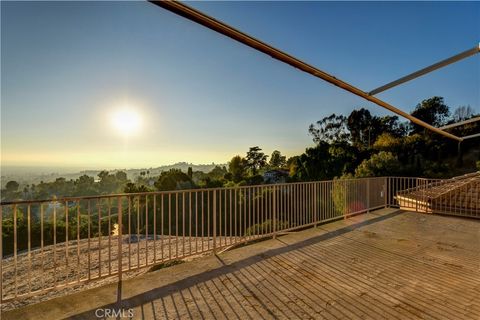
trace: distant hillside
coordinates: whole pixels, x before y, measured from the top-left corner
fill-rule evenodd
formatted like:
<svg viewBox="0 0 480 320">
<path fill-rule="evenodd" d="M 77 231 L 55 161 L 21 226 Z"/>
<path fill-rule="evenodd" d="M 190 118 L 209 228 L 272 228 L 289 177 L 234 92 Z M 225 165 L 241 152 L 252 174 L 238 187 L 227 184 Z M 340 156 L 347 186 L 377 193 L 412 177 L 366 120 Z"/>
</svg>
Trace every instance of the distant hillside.
<svg viewBox="0 0 480 320">
<path fill-rule="evenodd" d="M 29 168 L 15 167 L 16 168 L 2 167 L 1 184 L 2 189 L 7 182 L 13 180 L 18 182 L 22 186 L 29 184 L 38 184 L 42 181 L 47 182 L 55 181 L 56 178 L 62 177 L 68 180 L 72 179 L 74 180 L 85 174 L 89 176 L 96 177 L 102 169 L 94 170 L 79 170 L 72 172 L 73 170 L 49 168 Z M 179 169 L 187 173 L 188 167 L 192 167 L 193 171 L 201 171 L 206 173 L 212 170 L 216 166 L 224 166 L 227 164 L 198 164 L 198 165 L 185 162 L 180 162 L 171 165 L 167 165 L 154 168 L 122 169 L 107 170 L 110 172 L 122 171 L 126 172 L 129 179 L 134 180 L 140 175 L 140 172 L 148 172 L 148 176 L 158 176 L 163 171 L 167 171 L 171 169 Z"/>
</svg>

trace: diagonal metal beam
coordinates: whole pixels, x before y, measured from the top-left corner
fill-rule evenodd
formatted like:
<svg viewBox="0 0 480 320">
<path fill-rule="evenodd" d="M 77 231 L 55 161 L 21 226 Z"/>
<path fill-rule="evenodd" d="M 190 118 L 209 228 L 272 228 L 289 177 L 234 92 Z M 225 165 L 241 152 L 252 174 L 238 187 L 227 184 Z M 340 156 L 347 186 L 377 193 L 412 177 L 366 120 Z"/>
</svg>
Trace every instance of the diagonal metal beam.
<svg viewBox="0 0 480 320">
<path fill-rule="evenodd" d="M 417 71 L 412 73 L 408 75 L 377 88 L 373 90 L 368 93 L 370 95 L 374 95 L 387 90 L 391 88 L 419 77 L 438 69 L 459 61 L 466 58 L 476 54 L 480 52 L 480 43 L 479 45 L 449 58 L 443 60 L 439 62 Z"/>
<path fill-rule="evenodd" d="M 463 140 L 475 138 L 480 137 L 480 133 L 476 133 L 478 134 L 474 134 L 467 136 L 462 137 Z"/>
<path fill-rule="evenodd" d="M 323 80 L 376 104 L 397 114 L 427 129 L 451 139 L 458 141 L 463 139 L 433 126 L 373 96 L 371 96 L 366 92 L 321 70 L 298 59 L 234 28 L 201 12 L 178 1 L 150 1 L 150 2 L 156 5 L 222 34 L 248 46 L 256 50 L 264 53 L 275 59 L 290 65 Z"/>
<path fill-rule="evenodd" d="M 473 118 L 459 122 L 447 125 L 438 128 L 443 130 L 453 128 L 459 126 L 460 126 L 471 123 L 478 121 L 480 121 L 480 117 L 475 117 Z"/>
</svg>

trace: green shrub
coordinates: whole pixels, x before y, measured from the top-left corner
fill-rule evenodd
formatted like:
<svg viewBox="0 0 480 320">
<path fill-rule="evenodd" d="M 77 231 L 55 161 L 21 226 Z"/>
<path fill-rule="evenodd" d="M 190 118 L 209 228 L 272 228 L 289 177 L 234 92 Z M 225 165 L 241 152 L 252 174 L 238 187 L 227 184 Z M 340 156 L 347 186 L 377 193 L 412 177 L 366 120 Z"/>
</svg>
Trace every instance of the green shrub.
<svg viewBox="0 0 480 320">
<path fill-rule="evenodd" d="M 257 235 L 266 234 L 272 232 L 273 232 L 273 221 L 275 220 L 270 219 L 258 224 L 256 224 L 246 229 L 245 236 Z M 284 221 L 276 220 L 276 229 L 277 231 L 286 229 L 290 226 L 289 225 L 288 221 Z"/>
</svg>

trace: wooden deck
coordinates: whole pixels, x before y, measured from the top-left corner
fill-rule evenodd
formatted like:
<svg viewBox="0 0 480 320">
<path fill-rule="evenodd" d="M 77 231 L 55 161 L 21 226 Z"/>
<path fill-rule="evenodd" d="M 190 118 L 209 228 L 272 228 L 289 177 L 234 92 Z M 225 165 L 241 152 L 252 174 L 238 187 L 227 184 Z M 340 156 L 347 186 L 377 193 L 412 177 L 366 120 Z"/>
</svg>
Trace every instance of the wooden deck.
<svg viewBox="0 0 480 320">
<path fill-rule="evenodd" d="M 216 256 L 210 256 L 146 274 L 124 282 L 121 287 L 123 316 L 135 319 L 369 319 L 480 319 L 480 221 L 461 218 L 432 215 L 388 209 L 384 209 L 355 217 L 235 249 Z M 4 313 L 2 319 L 53 319 L 70 317 L 76 319 L 94 319 L 105 314 L 105 310 L 120 310 L 117 301 L 117 285 L 108 285 L 100 288 L 93 289 Z"/>
</svg>

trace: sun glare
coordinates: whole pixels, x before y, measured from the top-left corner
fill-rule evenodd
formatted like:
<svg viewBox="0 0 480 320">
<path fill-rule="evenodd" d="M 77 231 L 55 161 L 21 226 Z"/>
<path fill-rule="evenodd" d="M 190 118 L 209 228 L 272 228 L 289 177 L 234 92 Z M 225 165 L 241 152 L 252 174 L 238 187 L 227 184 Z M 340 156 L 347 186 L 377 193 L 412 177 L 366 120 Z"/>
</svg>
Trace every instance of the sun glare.
<svg viewBox="0 0 480 320">
<path fill-rule="evenodd" d="M 133 135 L 139 131 L 141 126 L 141 119 L 139 114 L 135 110 L 128 108 L 124 108 L 114 112 L 111 120 L 112 122 L 112 126 L 121 134 L 127 137 Z"/>
</svg>

